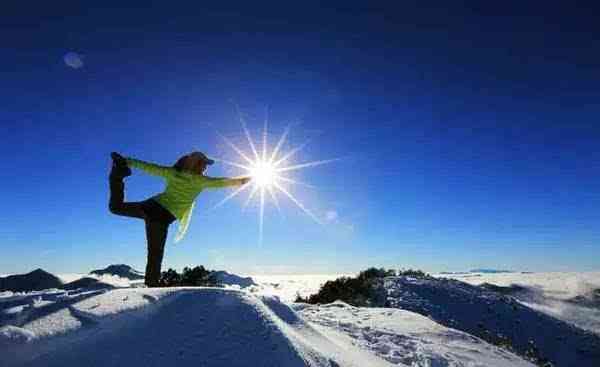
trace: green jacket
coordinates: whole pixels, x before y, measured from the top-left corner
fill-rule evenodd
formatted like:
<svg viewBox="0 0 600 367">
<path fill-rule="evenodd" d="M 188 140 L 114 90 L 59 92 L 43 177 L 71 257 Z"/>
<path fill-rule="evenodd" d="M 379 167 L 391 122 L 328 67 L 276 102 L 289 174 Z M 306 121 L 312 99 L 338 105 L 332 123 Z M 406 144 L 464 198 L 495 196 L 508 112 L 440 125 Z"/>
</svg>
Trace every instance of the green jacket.
<svg viewBox="0 0 600 367">
<path fill-rule="evenodd" d="M 232 178 L 215 178 L 184 171 L 179 171 L 172 167 L 168 167 L 146 162 L 128 157 L 126 160 L 129 167 L 140 169 L 151 175 L 161 177 L 166 180 L 166 187 L 164 191 L 153 198 L 176 217 L 179 222 L 179 230 L 174 242 L 176 242 L 182 239 L 188 229 L 196 198 L 205 188 L 220 188 L 224 187 L 237 186 L 242 183 L 240 179 Z"/>
</svg>

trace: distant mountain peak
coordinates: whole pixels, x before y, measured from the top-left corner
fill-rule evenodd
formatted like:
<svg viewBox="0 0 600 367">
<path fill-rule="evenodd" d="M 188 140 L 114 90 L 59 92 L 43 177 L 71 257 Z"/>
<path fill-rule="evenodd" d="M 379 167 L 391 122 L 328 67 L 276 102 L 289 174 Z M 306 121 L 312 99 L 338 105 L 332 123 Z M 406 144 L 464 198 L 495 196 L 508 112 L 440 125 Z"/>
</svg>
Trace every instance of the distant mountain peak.
<svg viewBox="0 0 600 367">
<path fill-rule="evenodd" d="M 46 271 L 40 268 L 38 268 L 28 273 L 29 274 L 51 274 Z"/>
<path fill-rule="evenodd" d="M 15 292 L 25 292 L 55 288 L 60 288 L 63 283 L 58 277 L 40 268 L 38 268 L 28 273 L 9 276 L 4 278 L 0 278 L 0 291 L 4 291 L 7 290 Z"/>
<path fill-rule="evenodd" d="M 243 277 L 230 273 L 226 271 L 213 271 L 210 276 L 219 284 L 224 285 L 237 285 L 242 288 L 251 287 L 249 286 L 257 285 L 251 277 Z"/>
<path fill-rule="evenodd" d="M 90 274 L 101 275 L 113 275 L 132 280 L 144 279 L 144 275 L 140 272 L 134 269 L 130 266 L 125 264 L 112 264 L 103 269 L 99 269 L 91 271 Z"/>
</svg>

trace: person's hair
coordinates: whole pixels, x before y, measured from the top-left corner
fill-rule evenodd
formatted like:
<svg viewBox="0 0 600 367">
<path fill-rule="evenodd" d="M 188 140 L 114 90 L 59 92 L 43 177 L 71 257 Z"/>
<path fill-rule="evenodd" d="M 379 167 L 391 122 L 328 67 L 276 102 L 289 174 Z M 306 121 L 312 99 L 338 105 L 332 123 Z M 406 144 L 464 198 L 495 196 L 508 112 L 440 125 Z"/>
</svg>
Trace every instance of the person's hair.
<svg viewBox="0 0 600 367">
<path fill-rule="evenodd" d="M 179 172 L 183 171 L 187 162 L 187 160 L 195 156 L 196 155 L 202 155 L 201 153 L 194 151 L 179 158 L 173 166 L 173 168 L 174 168 Z"/>
<path fill-rule="evenodd" d="M 180 172 L 184 169 L 185 165 L 186 162 L 189 156 L 189 154 L 187 154 L 179 158 L 173 166 L 173 168 L 179 172 Z"/>
</svg>

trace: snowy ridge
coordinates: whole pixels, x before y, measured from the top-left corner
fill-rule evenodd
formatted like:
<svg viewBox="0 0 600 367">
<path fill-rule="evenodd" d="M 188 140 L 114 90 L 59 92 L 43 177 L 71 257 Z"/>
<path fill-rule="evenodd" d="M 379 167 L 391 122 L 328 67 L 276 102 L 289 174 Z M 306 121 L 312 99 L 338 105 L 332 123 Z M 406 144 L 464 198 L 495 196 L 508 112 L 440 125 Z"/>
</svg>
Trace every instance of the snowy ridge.
<svg viewBox="0 0 600 367">
<path fill-rule="evenodd" d="M 388 362 L 368 352 L 355 348 L 341 340 L 328 338 L 303 320 L 288 306 L 282 303 L 275 297 L 257 297 L 242 291 L 211 288 L 185 288 L 151 289 L 136 288 L 84 293 L 36 306 L 25 316 L 0 328 L 0 360 L 3 366 L 58 366 L 103 365 L 159 366 L 188 363 L 209 366 L 390 366 Z"/>
<path fill-rule="evenodd" d="M 576 327 L 568 323 L 523 305 L 513 298 L 456 280 L 431 278 L 417 279 L 406 277 L 390 277 L 385 279 L 384 287 L 387 293 L 389 306 L 416 312 L 426 316 L 442 324 L 465 332 L 496 344 L 508 345 L 522 355 L 528 355 L 542 361 L 548 360 L 558 366 L 596 367 L 600 365 L 600 336 Z"/>
<path fill-rule="evenodd" d="M 567 273 L 561 272 L 551 273 L 527 273 L 493 274 L 472 274 L 468 276 L 460 274 L 440 274 L 441 276 L 460 280 L 473 285 L 492 284 L 500 287 L 504 287 L 504 291 L 522 303 L 530 307 L 572 324 L 600 335 L 600 272 Z"/>
</svg>

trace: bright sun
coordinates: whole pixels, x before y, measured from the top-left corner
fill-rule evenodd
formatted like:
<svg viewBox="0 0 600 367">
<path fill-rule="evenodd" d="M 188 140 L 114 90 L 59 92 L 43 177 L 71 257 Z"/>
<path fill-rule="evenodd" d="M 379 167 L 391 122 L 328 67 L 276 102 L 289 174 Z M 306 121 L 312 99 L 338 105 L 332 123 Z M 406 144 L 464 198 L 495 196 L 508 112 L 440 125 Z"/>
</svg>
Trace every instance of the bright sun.
<svg viewBox="0 0 600 367">
<path fill-rule="evenodd" d="M 252 179 L 254 183 L 260 187 L 271 187 L 276 182 L 278 177 L 277 173 L 276 168 L 273 164 L 267 161 L 261 161 L 263 160 L 257 162 L 251 166 L 249 172 Z"/>
<path fill-rule="evenodd" d="M 311 186 L 285 176 L 286 172 L 322 165 L 338 159 L 331 159 L 308 162 L 297 164 L 290 164 L 289 160 L 304 147 L 306 143 L 301 145 L 286 152 L 281 152 L 289 131 L 289 126 L 283 133 L 275 146 L 271 150 L 267 143 L 267 119 L 264 127 L 262 137 L 262 147 L 256 146 L 244 122 L 240 117 L 243 129 L 251 152 L 245 152 L 228 139 L 222 135 L 223 140 L 242 158 L 243 162 L 234 162 L 221 159 L 216 159 L 225 164 L 235 167 L 244 171 L 241 176 L 248 176 L 252 178 L 251 182 L 237 189 L 214 206 L 213 209 L 220 206 L 247 189 L 251 188 L 250 192 L 246 201 L 244 207 L 258 194 L 259 200 L 259 243 L 262 243 L 265 201 L 270 197 L 274 205 L 280 210 L 277 192 L 284 195 L 306 214 L 318 223 L 322 222 L 309 210 L 286 188 L 287 184 Z"/>
</svg>

